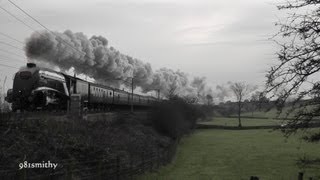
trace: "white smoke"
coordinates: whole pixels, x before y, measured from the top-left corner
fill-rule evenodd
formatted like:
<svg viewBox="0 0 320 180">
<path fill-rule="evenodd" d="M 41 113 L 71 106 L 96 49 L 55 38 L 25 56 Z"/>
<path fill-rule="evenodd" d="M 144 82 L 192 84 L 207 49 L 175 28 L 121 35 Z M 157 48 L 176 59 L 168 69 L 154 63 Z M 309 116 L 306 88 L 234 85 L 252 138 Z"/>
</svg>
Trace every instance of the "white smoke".
<svg viewBox="0 0 320 180">
<path fill-rule="evenodd" d="M 153 72 L 150 64 L 121 53 L 114 48 L 108 46 L 108 40 L 101 36 L 93 36 L 89 38 L 82 33 L 74 33 L 67 29 L 64 33 L 55 32 L 54 34 L 46 31 L 36 32 L 31 35 L 27 40 L 25 48 L 27 57 L 38 62 L 50 63 L 52 65 L 57 66 L 64 72 L 74 68 L 74 72 L 77 74 L 85 74 L 99 82 L 117 87 L 124 83 L 129 87 L 133 76 L 134 87 L 140 87 L 144 93 L 145 92 L 156 90 L 160 90 L 161 94 L 168 95 L 174 88 L 174 92 L 182 96 L 196 96 L 199 100 L 204 97 L 205 97 L 206 93 L 212 93 L 210 88 L 206 87 L 205 78 L 196 78 L 190 82 L 186 73 L 180 71 L 176 71 L 166 68 L 162 68 Z"/>
</svg>

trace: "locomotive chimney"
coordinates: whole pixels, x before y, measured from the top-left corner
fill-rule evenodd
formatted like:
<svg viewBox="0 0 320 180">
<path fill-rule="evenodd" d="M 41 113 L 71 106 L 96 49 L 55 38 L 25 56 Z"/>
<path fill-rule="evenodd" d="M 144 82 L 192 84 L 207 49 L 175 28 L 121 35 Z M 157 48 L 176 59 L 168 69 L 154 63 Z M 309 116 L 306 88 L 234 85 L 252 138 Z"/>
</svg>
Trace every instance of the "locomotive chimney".
<svg viewBox="0 0 320 180">
<path fill-rule="evenodd" d="M 27 67 L 30 68 L 36 67 L 36 64 L 34 63 L 27 63 Z"/>
</svg>

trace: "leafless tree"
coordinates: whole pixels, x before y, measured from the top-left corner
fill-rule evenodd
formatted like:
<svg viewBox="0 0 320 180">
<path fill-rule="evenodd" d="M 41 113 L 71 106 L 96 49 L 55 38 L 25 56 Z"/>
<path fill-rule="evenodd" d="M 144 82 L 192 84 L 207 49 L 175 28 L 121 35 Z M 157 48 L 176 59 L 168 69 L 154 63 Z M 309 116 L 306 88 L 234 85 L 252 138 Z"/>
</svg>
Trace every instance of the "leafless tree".
<svg viewBox="0 0 320 180">
<path fill-rule="evenodd" d="M 287 132 L 289 134 L 296 131 L 298 126 L 307 127 L 311 121 L 320 116 L 320 83 L 317 77 L 320 71 L 320 0 L 297 0 L 295 1 L 288 1 L 284 4 L 277 7 L 281 10 L 290 10 L 294 12 L 288 15 L 286 22 L 282 23 L 283 22 L 276 23 L 280 28 L 278 33 L 274 37 L 274 41 L 281 47 L 277 54 L 280 62 L 276 65 L 271 67 L 267 75 L 267 92 L 276 98 L 276 104 L 280 113 L 285 106 L 287 106 L 288 99 L 292 100 L 289 111 L 287 111 L 287 115 L 294 114 L 295 119 L 291 121 L 287 127 L 290 127 Z"/>
<path fill-rule="evenodd" d="M 242 127 L 241 120 L 241 112 L 243 101 L 249 94 L 251 92 L 256 88 L 244 82 L 230 82 L 230 88 L 234 95 L 235 95 L 238 105 L 238 118 L 239 122 L 238 126 L 241 127 Z"/>
</svg>

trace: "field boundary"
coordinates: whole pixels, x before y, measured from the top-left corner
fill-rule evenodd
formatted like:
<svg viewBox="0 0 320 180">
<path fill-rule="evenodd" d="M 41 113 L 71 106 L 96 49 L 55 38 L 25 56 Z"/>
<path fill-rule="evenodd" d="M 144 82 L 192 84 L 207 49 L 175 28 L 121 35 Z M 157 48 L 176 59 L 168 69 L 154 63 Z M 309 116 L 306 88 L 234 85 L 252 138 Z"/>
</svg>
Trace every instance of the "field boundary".
<svg viewBox="0 0 320 180">
<path fill-rule="evenodd" d="M 215 129 L 232 130 L 242 130 L 265 129 L 272 129 L 276 130 L 277 129 L 281 129 L 281 126 L 279 125 L 273 125 L 255 126 L 241 126 L 243 127 L 235 126 L 228 126 L 220 125 L 202 124 L 198 123 L 196 126 L 196 129 Z M 313 123 L 308 125 L 308 128 L 316 128 L 320 127 L 320 123 Z M 305 126 L 301 125 L 302 126 L 297 126 L 297 128 L 306 128 Z"/>
<path fill-rule="evenodd" d="M 201 124 L 197 124 L 196 129 L 216 129 L 233 130 L 242 130 L 259 129 L 279 129 L 280 127 L 280 125 L 274 125 L 258 126 L 244 126 L 240 127 L 236 126 L 231 126 L 215 125 Z"/>
</svg>

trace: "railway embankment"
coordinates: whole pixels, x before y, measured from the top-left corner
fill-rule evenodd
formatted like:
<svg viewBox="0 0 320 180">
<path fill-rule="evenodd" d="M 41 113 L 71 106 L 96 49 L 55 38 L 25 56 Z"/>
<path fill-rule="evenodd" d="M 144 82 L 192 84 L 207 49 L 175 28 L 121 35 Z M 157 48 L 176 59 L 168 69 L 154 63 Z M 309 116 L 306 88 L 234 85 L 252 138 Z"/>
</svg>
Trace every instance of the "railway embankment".
<svg viewBox="0 0 320 180">
<path fill-rule="evenodd" d="M 174 156 L 177 143 L 181 136 L 192 131 L 195 127 L 196 118 L 201 116 L 201 108 L 184 102 L 184 101 L 178 98 L 153 106 L 155 107 L 147 112 L 137 112 L 133 113 L 125 112 L 120 112 L 107 115 L 100 115 L 92 120 L 86 120 L 82 118 L 68 117 L 62 115 L 60 121 L 58 116 L 43 116 L 36 118 L 25 118 L 26 116 L 19 116 L 2 118 L 0 122 L 1 145 L 0 158 L 0 177 L 15 179 L 45 178 L 60 179 L 62 178 L 69 179 L 101 178 L 106 179 L 126 179 L 148 171 L 154 170 L 165 164 L 169 163 Z M 37 163 L 44 163 L 48 162 L 57 163 L 56 169 L 44 168 L 29 168 L 24 164 L 31 165 Z"/>
<path fill-rule="evenodd" d="M 58 179 L 71 177 L 76 178 L 93 177 L 102 175 L 111 179 L 121 175 L 121 177 L 134 175 L 150 169 L 150 163 L 159 161 L 158 165 L 169 162 L 170 156 L 173 152 L 172 148 L 175 141 L 171 138 L 159 133 L 149 124 L 144 123 L 148 117 L 147 113 L 139 113 L 135 114 L 127 113 L 121 113 L 116 115 L 110 122 L 107 118 L 103 120 L 98 119 L 94 121 L 85 121 L 78 119 L 69 119 L 69 121 L 57 121 L 55 116 L 52 120 L 50 116 L 41 118 L 26 119 L 22 118 L 16 118 L 8 120 L 1 119 L 0 133 L 1 137 L 0 141 L 1 147 L 0 162 L 0 177 L 7 178 L 20 178 L 24 179 L 49 177 Z M 40 163 L 49 161 L 58 164 L 57 169 L 33 168 L 19 170 L 19 163 Z"/>
</svg>

